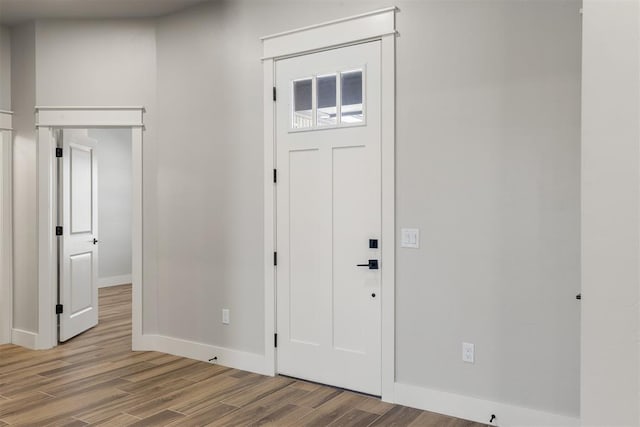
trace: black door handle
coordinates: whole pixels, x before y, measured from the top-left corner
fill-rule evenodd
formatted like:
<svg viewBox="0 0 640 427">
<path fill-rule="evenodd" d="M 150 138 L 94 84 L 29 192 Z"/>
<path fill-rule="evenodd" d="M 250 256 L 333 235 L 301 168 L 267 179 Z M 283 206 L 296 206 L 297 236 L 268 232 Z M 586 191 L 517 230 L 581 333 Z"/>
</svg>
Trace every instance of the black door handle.
<svg viewBox="0 0 640 427">
<path fill-rule="evenodd" d="M 367 264 L 357 264 L 357 266 L 362 267 L 367 267 L 371 270 L 375 270 L 379 269 L 378 262 L 378 260 L 374 259 L 370 259 Z"/>
<path fill-rule="evenodd" d="M 98 241 L 95 237 L 93 240 L 93 244 L 95 245 L 99 242 Z"/>
</svg>

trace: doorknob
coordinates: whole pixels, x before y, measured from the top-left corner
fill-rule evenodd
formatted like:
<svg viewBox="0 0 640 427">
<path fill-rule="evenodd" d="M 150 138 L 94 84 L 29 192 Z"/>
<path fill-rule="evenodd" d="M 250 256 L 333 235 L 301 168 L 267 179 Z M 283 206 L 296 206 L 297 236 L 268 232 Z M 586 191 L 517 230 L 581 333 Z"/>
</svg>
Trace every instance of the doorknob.
<svg viewBox="0 0 640 427">
<path fill-rule="evenodd" d="M 357 266 L 362 267 L 367 267 L 371 270 L 375 270 L 379 269 L 378 260 L 374 259 L 370 259 L 367 264 L 357 264 Z"/>
<path fill-rule="evenodd" d="M 95 237 L 93 240 L 93 244 L 95 245 L 99 242 L 98 241 Z"/>
</svg>

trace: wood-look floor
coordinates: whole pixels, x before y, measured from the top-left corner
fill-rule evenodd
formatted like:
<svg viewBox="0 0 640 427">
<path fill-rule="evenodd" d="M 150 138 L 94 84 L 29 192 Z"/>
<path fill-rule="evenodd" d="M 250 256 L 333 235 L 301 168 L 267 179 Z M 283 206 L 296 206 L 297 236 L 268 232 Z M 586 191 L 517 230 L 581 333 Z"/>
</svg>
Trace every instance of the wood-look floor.
<svg viewBox="0 0 640 427">
<path fill-rule="evenodd" d="M 132 352 L 130 348 L 131 338 L 131 290 L 130 285 L 100 289 L 100 324 L 93 329 L 52 350 L 34 351 L 11 345 L 0 346 L 0 425 L 61 426 L 167 426 L 234 426 L 257 425 L 295 426 L 480 426 L 471 422 L 383 402 L 372 397 L 284 377 L 269 377 L 155 352 Z"/>
</svg>

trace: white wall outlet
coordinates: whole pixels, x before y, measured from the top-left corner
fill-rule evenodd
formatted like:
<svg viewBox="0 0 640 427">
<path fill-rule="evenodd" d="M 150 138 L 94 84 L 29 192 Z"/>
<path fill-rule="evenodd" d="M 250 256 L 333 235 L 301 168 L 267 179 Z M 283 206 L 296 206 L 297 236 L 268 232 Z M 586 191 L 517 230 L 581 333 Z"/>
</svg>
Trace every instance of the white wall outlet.
<svg viewBox="0 0 640 427">
<path fill-rule="evenodd" d="M 419 229 L 411 228 L 401 228 L 401 247 L 410 248 L 419 248 Z"/>
<path fill-rule="evenodd" d="M 470 363 L 474 363 L 474 344 L 470 343 L 462 343 L 462 360 L 465 362 Z"/>
<path fill-rule="evenodd" d="M 225 324 L 229 324 L 230 322 L 230 313 L 229 309 L 222 309 L 222 323 Z"/>
</svg>

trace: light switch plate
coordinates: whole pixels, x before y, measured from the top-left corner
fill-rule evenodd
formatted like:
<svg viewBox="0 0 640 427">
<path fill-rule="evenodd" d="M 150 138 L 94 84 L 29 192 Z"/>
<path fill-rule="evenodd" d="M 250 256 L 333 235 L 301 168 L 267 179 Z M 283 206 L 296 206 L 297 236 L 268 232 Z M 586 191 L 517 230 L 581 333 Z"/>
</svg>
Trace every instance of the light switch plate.
<svg viewBox="0 0 640 427">
<path fill-rule="evenodd" d="M 408 248 L 419 248 L 419 229 L 413 228 L 401 228 L 401 247 Z"/>
<path fill-rule="evenodd" d="M 474 358 L 475 360 L 474 353 L 475 348 L 474 344 L 470 343 L 464 343 L 463 341 L 462 346 L 462 356 L 463 362 L 470 363 L 474 363 Z"/>
<path fill-rule="evenodd" d="M 229 324 L 230 322 L 230 316 L 229 309 L 222 309 L 222 323 L 225 324 Z"/>
</svg>

